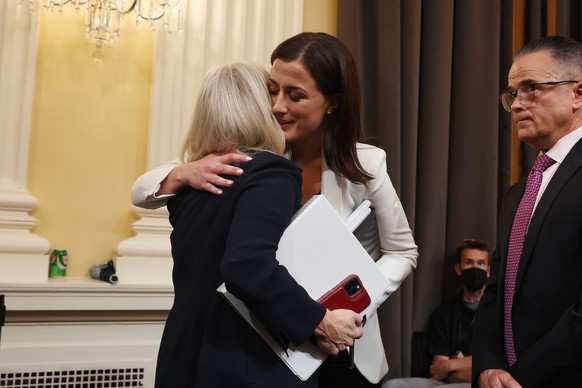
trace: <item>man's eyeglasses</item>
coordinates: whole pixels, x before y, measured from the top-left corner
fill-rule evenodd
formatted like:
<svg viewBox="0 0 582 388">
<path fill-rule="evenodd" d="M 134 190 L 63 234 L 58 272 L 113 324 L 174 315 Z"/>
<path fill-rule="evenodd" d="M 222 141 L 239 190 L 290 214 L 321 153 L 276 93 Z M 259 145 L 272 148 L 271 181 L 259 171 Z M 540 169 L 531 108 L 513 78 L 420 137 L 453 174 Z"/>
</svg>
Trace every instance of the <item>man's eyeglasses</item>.
<svg viewBox="0 0 582 388">
<path fill-rule="evenodd" d="M 565 80 L 563 81 L 557 81 L 534 83 L 525 84 L 521 86 L 516 90 L 512 92 L 506 91 L 500 94 L 499 98 L 503 107 L 507 112 L 511 112 L 511 107 L 516 98 L 519 98 L 519 102 L 524 106 L 527 107 L 531 105 L 535 98 L 535 92 L 544 90 L 544 87 L 551 87 L 567 83 L 575 83 L 580 82 L 575 80 Z M 541 89 L 540 86 L 544 86 Z"/>
</svg>

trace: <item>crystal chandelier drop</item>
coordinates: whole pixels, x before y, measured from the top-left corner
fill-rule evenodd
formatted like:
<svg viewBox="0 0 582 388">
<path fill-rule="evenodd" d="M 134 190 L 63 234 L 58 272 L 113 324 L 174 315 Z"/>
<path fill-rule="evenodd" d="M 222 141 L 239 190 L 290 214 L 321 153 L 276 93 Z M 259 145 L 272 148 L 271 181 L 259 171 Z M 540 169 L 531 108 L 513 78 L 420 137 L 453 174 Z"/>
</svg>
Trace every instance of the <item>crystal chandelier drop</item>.
<svg viewBox="0 0 582 388">
<path fill-rule="evenodd" d="M 180 0 L 28 0 L 29 7 L 33 12 L 39 3 L 45 9 L 52 10 L 57 9 L 62 13 L 62 7 L 68 4 L 79 12 L 82 6 L 86 7 L 85 32 L 86 39 L 97 48 L 93 54 L 94 60 L 99 61 L 103 59 L 103 46 L 110 46 L 119 39 L 120 26 L 125 16 L 131 13 L 135 14 L 136 26 L 143 22 L 148 23 L 152 31 L 162 30 L 168 32 L 181 31 L 180 12 Z"/>
</svg>

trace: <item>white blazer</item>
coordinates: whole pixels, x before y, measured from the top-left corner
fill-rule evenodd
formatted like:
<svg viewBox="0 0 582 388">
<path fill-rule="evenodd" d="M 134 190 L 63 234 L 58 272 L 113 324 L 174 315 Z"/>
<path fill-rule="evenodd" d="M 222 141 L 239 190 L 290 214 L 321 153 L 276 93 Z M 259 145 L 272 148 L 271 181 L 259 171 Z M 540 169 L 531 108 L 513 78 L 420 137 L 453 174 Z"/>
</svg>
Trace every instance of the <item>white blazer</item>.
<svg viewBox="0 0 582 388">
<path fill-rule="evenodd" d="M 375 178 L 366 185 L 356 184 L 334 173 L 324 164 L 322 179 L 322 193 L 344 220 L 363 200 L 369 200 L 375 212 L 378 232 L 364 237 L 369 240 L 359 240 L 370 253 L 370 247 L 378 246 L 378 241 L 372 241 L 368 239 L 379 239 L 380 255 L 377 264 L 390 284 L 383 298 L 378 299 L 378 307 L 390 294 L 396 290 L 417 265 L 418 250 L 400 201 L 387 173 L 386 155 L 383 150 L 370 145 L 357 143 L 358 158 L 363 168 Z M 355 350 L 355 364 L 360 372 L 372 383 L 378 383 L 388 371 L 388 366 L 380 332 L 380 328 L 377 316 L 375 313 L 364 326 L 364 336 L 356 341 Z"/>
<path fill-rule="evenodd" d="M 386 156 L 384 151 L 374 146 L 358 143 L 357 148 L 358 158 L 363 168 L 374 177 L 367 185 L 356 184 L 330 170 L 324 161 L 322 176 L 322 193 L 341 217 L 344 220 L 363 200 L 369 200 L 375 212 L 377 233 L 369 233 L 359 239 L 368 251 L 379 246 L 379 257 L 376 262 L 385 276 L 389 285 L 386 293 L 378 301 L 373 311 L 392 293 L 396 290 L 417 265 L 418 250 L 400 201 L 387 173 Z M 377 315 L 373 314 L 367 321 L 363 329 L 365 335 L 356 341 L 355 350 L 355 365 L 365 378 L 373 383 L 378 383 L 388 371 L 388 366 L 380 332 L 380 328 Z M 132 201 L 135 206 L 152 209 L 164 206 L 171 195 L 155 197 L 155 192 L 159 190 L 160 183 L 178 163 L 177 159 L 147 172 L 138 178 L 132 188 Z"/>
</svg>

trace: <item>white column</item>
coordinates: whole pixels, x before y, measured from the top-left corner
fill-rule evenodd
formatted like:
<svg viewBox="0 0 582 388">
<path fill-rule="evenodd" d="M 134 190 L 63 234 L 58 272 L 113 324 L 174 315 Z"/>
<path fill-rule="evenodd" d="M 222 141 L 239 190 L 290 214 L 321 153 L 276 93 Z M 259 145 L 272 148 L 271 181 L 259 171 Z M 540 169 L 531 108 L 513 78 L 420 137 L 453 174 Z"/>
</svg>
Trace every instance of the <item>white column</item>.
<svg viewBox="0 0 582 388">
<path fill-rule="evenodd" d="M 255 62 L 263 65 L 266 69 L 270 69 L 270 54 L 277 44 L 302 30 L 303 0 L 189 0 L 182 2 L 184 20 L 182 32 L 177 34 L 158 34 L 155 60 L 148 160 L 148 168 L 152 168 L 177 157 L 184 136 L 188 127 L 199 88 L 206 73 L 213 66 L 224 63 L 241 62 Z M 154 212 L 136 208 L 140 220 L 132 226 L 136 236 L 121 243 L 118 247 L 117 272 L 122 283 L 170 283 L 172 265 L 169 238 L 171 227 L 167 219 L 167 212 L 164 208 Z"/>
<path fill-rule="evenodd" d="M 34 16 L 29 12 L 27 4 L 20 6 L 18 1 L 0 1 L 0 269 L 0 283 L 29 283 L 48 282 L 48 252 L 50 245 L 47 240 L 31 232 L 37 221 L 28 213 L 36 207 L 37 201 L 26 189 L 30 132 L 38 34 L 38 11 Z"/>
</svg>

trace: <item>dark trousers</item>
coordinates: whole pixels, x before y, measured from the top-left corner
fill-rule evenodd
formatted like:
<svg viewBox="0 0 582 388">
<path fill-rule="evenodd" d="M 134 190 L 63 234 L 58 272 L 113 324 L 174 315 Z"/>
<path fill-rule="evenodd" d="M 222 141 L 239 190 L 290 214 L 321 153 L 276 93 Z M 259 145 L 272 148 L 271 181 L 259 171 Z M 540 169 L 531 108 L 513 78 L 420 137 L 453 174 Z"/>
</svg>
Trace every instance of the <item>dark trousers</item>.
<svg viewBox="0 0 582 388">
<path fill-rule="evenodd" d="M 319 388 L 362 388 L 381 387 L 381 383 L 375 384 L 370 383 L 354 366 L 353 370 L 349 368 L 349 357 L 348 353 L 344 351 L 337 357 L 328 357 L 324 363 L 318 368 L 317 373 L 319 384 Z"/>
</svg>

